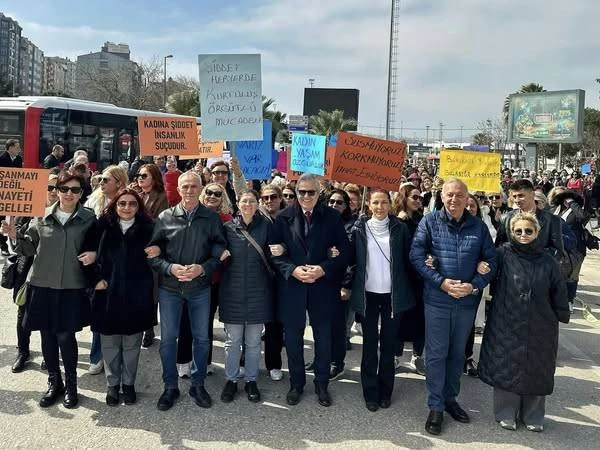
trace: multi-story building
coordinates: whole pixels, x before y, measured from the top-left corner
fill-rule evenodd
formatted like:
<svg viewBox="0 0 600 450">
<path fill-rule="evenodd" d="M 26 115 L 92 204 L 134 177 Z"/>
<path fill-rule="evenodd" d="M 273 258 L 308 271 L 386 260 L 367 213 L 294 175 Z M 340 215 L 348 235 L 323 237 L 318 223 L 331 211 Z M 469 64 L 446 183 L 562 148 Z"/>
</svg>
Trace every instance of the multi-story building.
<svg viewBox="0 0 600 450">
<path fill-rule="evenodd" d="M 17 86 L 17 90 L 20 95 L 41 95 L 43 90 L 44 68 L 44 58 L 43 53 L 38 47 L 25 37 L 21 37 L 20 45 L 19 74 Z"/>
<path fill-rule="evenodd" d="M 76 97 L 84 99 L 113 103 L 119 106 L 130 106 L 141 83 L 141 70 L 137 63 L 131 60 L 129 46 L 125 44 L 115 44 L 111 42 L 106 42 L 101 49 L 101 51 L 78 56 L 76 67 Z"/>
<path fill-rule="evenodd" d="M 44 92 L 48 92 L 63 93 L 69 95 L 73 95 L 75 90 L 75 70 L 76 63 L 67 58 L 55 57 L 45 57 L 44 82 Z"/>
<path fill-rule="evenodd" d="M 18 22 L 0 12 L 0 82 L 11 82 L 13 87 L 13 92 L 16 92 L 19 76 L 19 68 L 21 41 L 21 35 L 22 29 Z"/>
</svg>

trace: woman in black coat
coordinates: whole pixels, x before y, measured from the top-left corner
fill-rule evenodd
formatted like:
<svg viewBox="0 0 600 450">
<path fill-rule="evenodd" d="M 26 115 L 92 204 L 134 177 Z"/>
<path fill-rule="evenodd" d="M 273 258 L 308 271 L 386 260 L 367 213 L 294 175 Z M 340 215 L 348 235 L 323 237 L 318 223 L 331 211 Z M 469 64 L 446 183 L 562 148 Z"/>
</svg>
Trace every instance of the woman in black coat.
<svg viewBox="0 0 600 450">
<path fill-rule="evenodd" d="M 266 259 L 269 250 L 268 243 L 271 226 L 271 222 L 258 212 L 258 194 L 254 191 L 248 191 L 240 195 L 238 205 L 240 212 L 233 220 L 225 224 L 225 231 L 229 249 L 223 255 L 229 259 L 220 284 L 219 301 L 219 320 L 224 323 L 226 338 L 225 347 L 225 370 L 226 382 L 221 395 L 222 402 L 231 402 L 237 391 L 237 382 L 240 377 L 240 358 L 243 344 L 245 348 L 245 390 L 250 401 L 257 402 L 261 399 L 256 383 L 261 347 L 261 334 L 265 323 L 272 320 L 272 271 Z"/>
<path fill-rule="evenodd" d="M 100 220 L 100 234 L 97 258 L 96 287 L 92 300 L 92 331 L 100 333 L 107 384 L 106 403 L 110 406 L 116 406 L 119 402 L 119 391 L 122 383 L 123 398 L 126 404 L 132 404 L 136 402 L 135 382 L 142 340 L 144 331 L 157 324 L 153 296 L 153 275 L 147 261 L 145 250 L 152 236 L 153 226 L 152 220 L 146 214 L 143 201 L 134 189 L 125 189 L 114 198 Z"/>
<path fill-rule="evenodd" d="M 494 412 L 496 420 L 505 429 L 515 430 L 519 418 L 530 431 L 542 431 L 545 411 L 545 397 L 553 392 L 559 331 L 558 322 L 568 323 L 570 317 L 565 280 L 555 259 L 536 242 L 540 226 L 535 216 L 529 213 L 518 213 L 510 219 L 510 241 L 498 249 L 498 276 L 492 286 L 491 310 L 486 325 L 480 356 L 479 375 L 482 380 L 494 387 Z"/>
<path fill-rule="evenodd" d="M 410 238 L 407 226 L 394 215 L 390 215 L 391 203 L 389 192 L 379 189 L 374 189 L 369 193 L 368 204 L 372 217 L 361 217 L 353 229 L 353 240 L 356 256 L 352 288 L 350 296 L 352 309 L 362 312 L 363 348 L 361 367 L 361 380 L 366 407 L 371 411 L 376 411 L 379 407 L 386 408 L 390 406 L 395 374 L 394 365 L 394 353 L 398 337 L 399 317 L 414 306 L 413 292 L 410 288 L 409 263 Z M 381 318 L 381 328 L 379 332 L 378 325 Z M 378 346 L 381 352 L 378 357 Z"/>
</svg>

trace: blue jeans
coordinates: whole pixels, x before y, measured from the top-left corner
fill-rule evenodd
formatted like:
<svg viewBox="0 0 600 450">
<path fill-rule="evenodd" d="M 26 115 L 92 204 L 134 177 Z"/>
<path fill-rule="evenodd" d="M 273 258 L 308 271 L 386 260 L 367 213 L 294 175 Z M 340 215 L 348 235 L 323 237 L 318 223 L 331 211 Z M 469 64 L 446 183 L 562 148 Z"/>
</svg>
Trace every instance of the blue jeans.
<svg viewBox="0 0 600 450">
<path fill-rule="evenodd" d="M 210 305 L 210 292 L 208 288 L 185 294 L 160 288 L 159 293 L 159 302 L 161 333 L 161 341 L 159 350 L 163 371 L 163 381 L 166 389 L 178 387 L 178 375 L 176 367 L 177 345 L 183 303 L 186 301 L 193 339 L 193 358 L 191 372 L 191 381 L 193 386 L 203 386 L 205 378 L 209 345 L 208 332 L 208 325 Z"/>
<path fill-rule="evenodd" d="M 90 352 L 90 364 L 96 364 L 103 359 L 101 343 L 100 333 L 96 332 L 92 332 L 92 340 Z"/>
<path fill-rule="evenodd" d="M 465 346 L 475 319 L 477 305 L 465 306 L 458 300 L 454 304 L 442 307 L 425 303 L 425 338 L 426 374 L 427 372 L 426 383 L 428 391 L 428 405 L 431 410 L 443 412 L 446 404 L 455 401 L 460 391 L 460 378 L 462 374 L 465 360 Z"/>
<path fill-rule="evenodd" d="M 229 324 L 225 323 L 225 329 L 226 339 L 224 347 L 225 353 L 225 375 L 227 380 L 237 382 L 239 378 L 240 358 L 242 351 L 242 345 L 245 344 L 245 382 L 256 381 L 259 370 L 259 362 L 261 351 L 261 337 L 263 324 Z"/>
</svg>

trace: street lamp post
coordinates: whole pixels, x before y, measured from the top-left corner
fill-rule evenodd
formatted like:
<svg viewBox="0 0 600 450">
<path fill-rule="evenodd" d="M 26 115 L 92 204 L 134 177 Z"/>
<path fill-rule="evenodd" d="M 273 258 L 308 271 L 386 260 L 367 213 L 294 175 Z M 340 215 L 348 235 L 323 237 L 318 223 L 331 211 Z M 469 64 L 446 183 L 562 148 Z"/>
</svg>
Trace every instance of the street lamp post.
<svg viewBox="0 0 600 450">
<path fill-rule="evenodd" d="M 173 58 L 173 56 L 174 55 L 170 54 L 164 57 L 164 62 L 163 83 L 163 105 L 166 109 L 167 97 L 167 59 L 169 58 Z"/>
</svg>

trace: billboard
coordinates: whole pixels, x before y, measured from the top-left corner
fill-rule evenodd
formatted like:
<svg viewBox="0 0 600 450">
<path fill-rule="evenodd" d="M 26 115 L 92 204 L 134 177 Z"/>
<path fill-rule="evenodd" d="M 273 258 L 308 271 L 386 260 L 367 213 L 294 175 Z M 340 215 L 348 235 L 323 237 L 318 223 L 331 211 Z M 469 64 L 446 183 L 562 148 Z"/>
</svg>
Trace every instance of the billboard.
<svg viewBox="0 0 600 450">
<path fill-rule="evenodd" d="M 510 94 L 509 99 L 509 142 L 518 143 L 580 143 L 583 138 L 583 119 L 585 90 L 566 90 L 564 91 L 556 91 L 516 94 Z"/>
<path fill-rule="evenodd" d="M 311 88 L 305 88 L 304 95 L 303 115 L 308 116 L 317 115 L 320 110 L 328 111 L 339 110 L 344 111 L 344 117 L 346 118 L 358 120 L 359 98 L 359 90 L 355 89 Z"/>
</svg>

